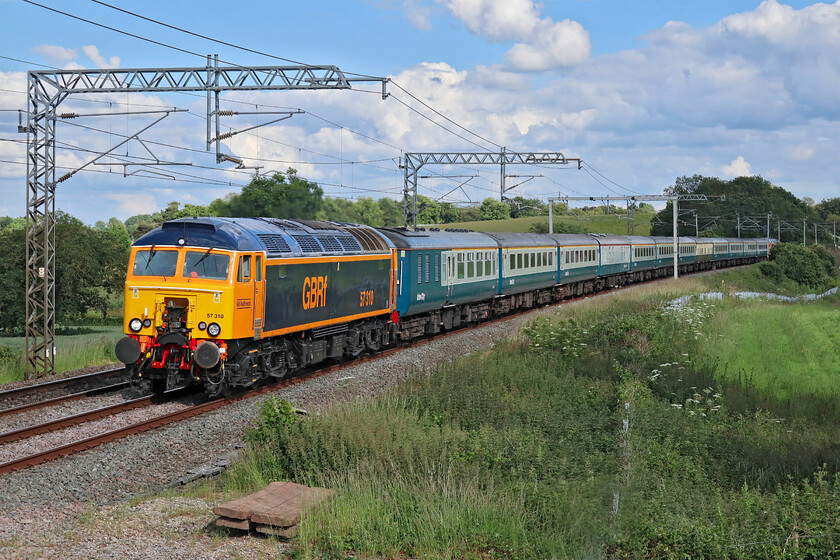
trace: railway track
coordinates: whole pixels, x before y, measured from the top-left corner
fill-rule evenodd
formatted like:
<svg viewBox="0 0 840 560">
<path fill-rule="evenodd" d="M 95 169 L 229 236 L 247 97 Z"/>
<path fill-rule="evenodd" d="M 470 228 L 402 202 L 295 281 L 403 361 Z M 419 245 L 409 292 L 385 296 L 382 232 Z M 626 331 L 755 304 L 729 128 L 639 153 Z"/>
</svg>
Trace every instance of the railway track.
<svg viewBox="0 0 840 560">
<path fill-rule="evenodd" d="M 245 399 L 252 398 L 348 367 L 383 358 L 401 350 L 407 346 L 403 345 L 387 349 L 375 354 L 309 371 L 284 380 L 223 399 L 213 400 L 193 405 L 185 409 L 158 416 L 29 455 L 0 464 L 0 475 L 24 469 L 79 452 L 131 435 L 137 434 L 217 409 Z M 153 404 L 156 397 L 148 396 L 12 431 L 0 434 L 0 446 L 9 443 L 124 412 Z M 411 346 L 419 346 L 447 336 L 451 336 L 472 329 L 479 328 L 486 323 L 481 323 L 414 342 Z M 502 321 L 512 319 L 520 314 L 514 314 L 498 320 Z M 170 395 L 182 390 L 173 390 Z"/>
<path fill-rule="evenodd" d="M 0 392 L 0 417 L 24 411 L 90 396 L 104 392 L 120 389 L 127 386 L 127 382 L 109 383 L 100 383 L 101 380 L 114 377 L 123 372 L 124 368 L 120 367 L 93 373 L 21 387 Z"/>
</svg>

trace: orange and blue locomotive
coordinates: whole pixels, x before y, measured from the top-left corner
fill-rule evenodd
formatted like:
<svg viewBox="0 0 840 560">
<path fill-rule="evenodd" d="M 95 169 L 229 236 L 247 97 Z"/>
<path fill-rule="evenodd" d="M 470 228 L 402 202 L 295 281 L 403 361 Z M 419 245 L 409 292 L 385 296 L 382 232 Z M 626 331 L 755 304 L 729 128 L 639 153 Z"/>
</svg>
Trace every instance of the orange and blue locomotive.
<svg viewBox="0 0 840 560">
<path fill-rule="evenodd" d="M 124 328 L 127 336 L 118 342 L 115 354 L 126 365 L 134 382 L 159 393 L 169 388 L 201 383 L 211 396 L 239 387 L 249 387 L 262 378 L 280 379 L 292 370 L 329 359 L 355 356 L 391 343 L 394 333 L 389 320 L 395 304 L 392 300 L 395 263 L 391 244 L 369 227 L 352 224 L 258 218 L 186 218 L 168 222 L 137 240 L 132 247 L 125 289 Z"/>
</svg>

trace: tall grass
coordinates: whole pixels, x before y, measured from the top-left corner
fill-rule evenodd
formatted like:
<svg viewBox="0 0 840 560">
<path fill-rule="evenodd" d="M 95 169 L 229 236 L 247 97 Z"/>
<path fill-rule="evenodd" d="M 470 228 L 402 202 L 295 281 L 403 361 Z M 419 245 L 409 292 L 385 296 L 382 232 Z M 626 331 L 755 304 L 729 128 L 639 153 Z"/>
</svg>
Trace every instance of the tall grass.
<svg viewBox="0 0 840 560">
<path fill-rule="evenodd" d="M 275 479 L 289 480 L 336 489 L 336 499 L 303 519 L 295 551 L 302 558 L 816 558 L 836 557 L 840 524 L 840 424 L 828 416 L 813 413 L 801 402 L 814 400 L 811 392 L 777 393 L 773 378 L 731 378 L 723 362 L 701 357 L 721 341 L 724 327 L 738 333 L 743 325 L 725 321 L 752 309 L 766 327 L 759 302 L 725 301 L 673 307 L 664 302 L 702 285 L 697 280 L 680 280 L 619 293 L 613 298 L 566 306 L 562 314 L 547 312 L 518 336 L 487 353 L 462 359 L 375 399 L 335 406 L 303 421 L 265 409 L 244 457 L 223 479 L 228 493 L 249 492 Z M 802 313 L 802 323 L 827 321 L 822 305 L 780 306 L 781 311 Z M 790 344 L 790 353 L 812 353 L 811 343 L 831 343 L 835 337 L 815 338 L 803 332 L 802 344 L 775 338 L 775 345 Z M 826 403 L 838 402 L 840 395 L 833 384 L 822 393 Z M 764 328 L 772 345 L 777 330 Z M 799 368 L 790 373 L 807 377 L 809 371 Z M 746 328 L 744 344 L 751 344 Z"/>
<path fill-rule="evenodd" d="M 56 337 L 55 367 L 57 372 L 62 372 L 91 366 L 117 362 L 114 352 L 115 343 L 122 336 L 121 327 L 98 327 L 94 333 L 84 335 L 62 336 Z M 25 338 L 0 338 L 0 384 L 7 383 L 23 379 L 26 366 L 25 361 Z"/>
<path fill-rule="evenodd" d="M 615 474 L 612 407 L 616 399 L 609 384 L 576 377 L 553 361 L 520 348 L 505 354 L 472 358 L 459 365 L 440 369 L 425 379 L 367 403 L 343 405 L 312 421 L 299 422 L 252 447 L 250 459 L 233 469 L 227 480 L 230 488 L 254 487 L 273 479 L 288 479 L 338 490 L 336 503 L 309 516 L 302 525 L 300 544 L 304 557 L 345 555 L 480 558 L 493 556 L 539 558 L 595 555 L 602 539 L 596 520 L 603 516 L 610 500 L 605 497 Z"/>
</svg>

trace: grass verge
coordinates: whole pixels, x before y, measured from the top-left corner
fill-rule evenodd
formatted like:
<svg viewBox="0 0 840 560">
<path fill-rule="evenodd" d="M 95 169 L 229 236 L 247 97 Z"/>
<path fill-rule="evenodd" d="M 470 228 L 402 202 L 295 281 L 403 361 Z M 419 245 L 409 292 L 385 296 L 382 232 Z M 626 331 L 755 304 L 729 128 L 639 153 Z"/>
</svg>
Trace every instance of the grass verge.
<svg viewBox="0 0 840 560">
<path fill-rule="evenodd" d="M 90 327 L 91 332 L 87 334 L 56 337 L 55 367 L 57 372 L 61 372 L 86 367 L 116 362 L 114 351 L 115 344 L 123 335 L 121 326 L 110 325 Z M 7 337 L 0 339 L 0 384 L 16 381 L 23 379 L 25 368 L 25 337 Z"/>
<path fill-rule="evenodd" d="M 833 302 L 783 305 L 727 300 L 668 307 L 671 298 L 703 287 L 699 279 L 657 284 L 564 308 L 564 319 L 536 320 L 523 334 L 487 353 L 462 359 L 370 401 L 339 405 L 301 422 L 280 401 L 268 401 L 244 457 L 220 482 L 226 493 L 238 495 L 279 479 L 337 489 L 336 501 L 304 518 L 295 547 L 300 558 L 827 558 L 837 554 L 840 522 L 840 424 L 805 405 L 814 399 L 809 390 L 778 392 L 776 377 L 729 378 L 723 359 L 705 358 L 725 336 L 742 335 L 745 348 L 770 318 L 801 314 L 801 324 L 830 322 Z M 789 345 L 790 362 L 837 338 L 811 338 L 803 331 L 801 343 L 775 336 L 779 330 L 764 328 L 768 344 Z M 825 364 L 821 357 L 786 374 L 820 382 L 816 373 Z M 823 405 L 834 411 L 840 398 L 833 385 L 822 392 Z M 766 369 L 787 367 L 769 355 Z M 744 324 L 765 321 L 748 330 Z"/>
</svg>

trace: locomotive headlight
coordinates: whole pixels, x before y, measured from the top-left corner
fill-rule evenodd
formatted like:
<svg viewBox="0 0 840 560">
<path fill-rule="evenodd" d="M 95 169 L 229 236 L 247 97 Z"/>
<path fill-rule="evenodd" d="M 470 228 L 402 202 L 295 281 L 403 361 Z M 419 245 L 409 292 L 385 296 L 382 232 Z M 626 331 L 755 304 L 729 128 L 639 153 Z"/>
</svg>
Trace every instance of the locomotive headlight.
<svg viewBox="0 0 840 560">
<path fill-rule="evenodd" d="M 151 320 L 147 318 L 143 322 L 143 326 L 147 328 L 151 326 Z"/>
<path fill-rule="evenodd" d="M 133 318 L 129 323 L 129 327 L 131 331 L 135 332 L 139 332 L 142 328 L 143 324 L 141 320 L 138 318 Z"/>
<path fill-rule="evenodd" d="M 221 330 L 221 328 L 219 324 L 215 323 L 210 323 L 207 328 L 207 332 L 209 335 L 214 337 L 219 335 Z"/>
<path fill-rule="evenodd" d="M 207 327 L 207 326 L 206 322 L 203 321 L 198 323 L 198 329 L 202 331 L 206 329 Z"/>
</svg>

